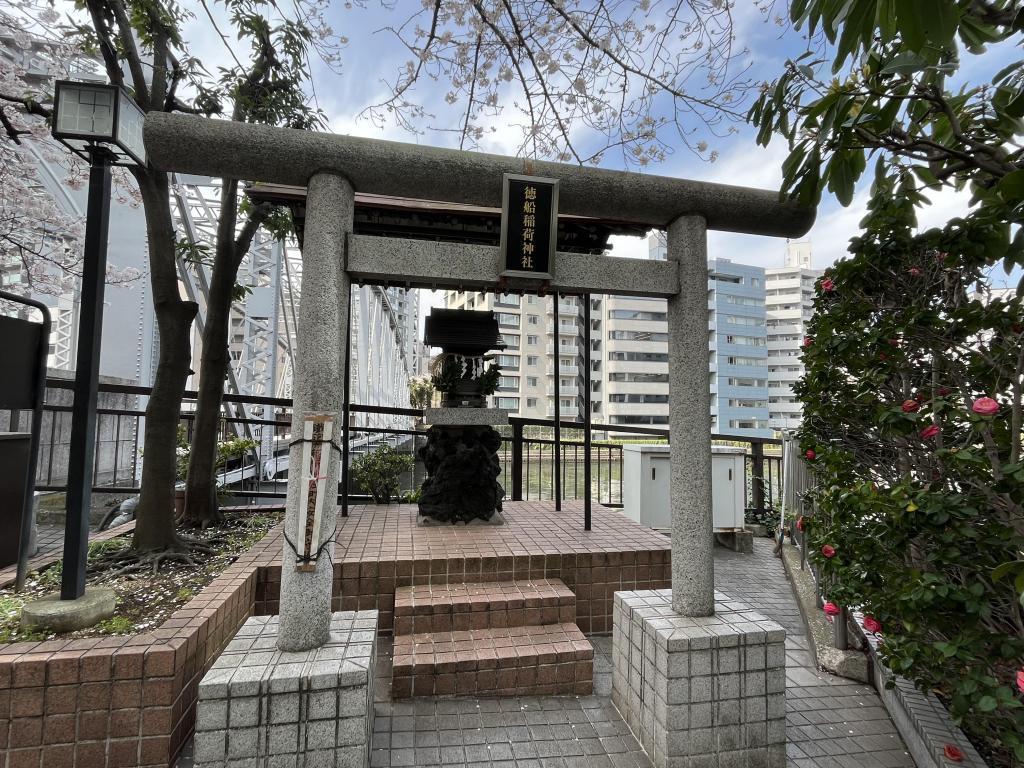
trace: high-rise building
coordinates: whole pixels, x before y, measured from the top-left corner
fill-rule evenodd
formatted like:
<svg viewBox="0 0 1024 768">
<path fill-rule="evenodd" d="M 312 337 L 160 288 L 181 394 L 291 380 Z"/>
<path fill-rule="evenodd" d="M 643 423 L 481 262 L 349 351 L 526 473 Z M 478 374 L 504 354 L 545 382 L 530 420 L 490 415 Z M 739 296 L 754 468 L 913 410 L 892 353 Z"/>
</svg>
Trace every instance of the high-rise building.
<svg viewBox="0 0 1024 768">
<path fill-rule="evenodd" d="M 759 267 L 735 263 L 728 259 L 719 258 L 708 261 L 708 356 L 712 430 L 716 434 L 756 437 L 772 436 L 768 426 L 767 343 L 765 308 L 765 271 Z M 653 232 L 648 239 L 648 259 L 666 259 L 667 250 L 664 232 Z M 667 343 L 664 300 L 654 305 L 661 314 L 651 319 L 658 324 L 651 332 L 661 333 Z M 666 396 L 663 404 L 656 404 L 664 415 L 662 423 L 667 423 L 668 403 Z M 668 371 L 667 357 L 659 362 L 660 371 L 643 371 L 654 374 Z M 618 398 L 625 396 L 628 403 L 631 393 L 621 393 Z M 620 386 L 629 387 L 631 382 L 622 382 Z M 662 385 L 667 396 L 667 382 Z"/>
<path fill-rule="evenodd" d="M 719 434 L 770 438 L 768 392 L 768 358 L 765 305 L 765 272 L 763 268 L 733 263 L 727 259 L 710 260 L 708 281 L 709 365 L 712 405 L 712 431 Z"/>
<path fill-rule="evenodd" d="M 552 418 L 556 378 L 562 419 L 577 419 L 582 401 L 583 344 L 581 322 L 585 310 L 574 297 L 559 299 L 559 340 L 556 351 L 552 298 L 449 291 L 444 298 L 447 308 L 495 310 L 506 348 L 497 356 L 503 372 L 493 403 L 526 417 Z M 612 425 L 668 427 L 668 341 L 666 300 L 648 297 L 591 295 L 591 409 L 593 422 Z M 715 433 L 752 437 L 768 437 L 767 339 L 765 313 L 765 275 L 762 269 L 717 258 L 708 262 L 708 329 L 712 427 Z M 650 238 L 648 259 L 665 259 L 664 234 Z"/>
<path fill-rule="evenodd" d="M 666 302 L 662 299 L 642 297 L 604 296 L 593 298 L 593 332 L 592 412 L 594 420 L 612 425 L 668 427 L 668 359 Z"/>
<path fill-rule="evenodd" d="M 802 416 L 802 405 L 793 392 L 793 387 L 805 372 L 801 359 L 801 351 L 807 324 L 812 317 L 815 282 L 823 275 L 821 271 L 812 269 L 812 258 L 810 242 L 788 242 L 784 267 L 767 269 L 765 302 L 767 325 L 769 426 L 775 431 L 790 430 L 799 426 Z"/>
</svg>

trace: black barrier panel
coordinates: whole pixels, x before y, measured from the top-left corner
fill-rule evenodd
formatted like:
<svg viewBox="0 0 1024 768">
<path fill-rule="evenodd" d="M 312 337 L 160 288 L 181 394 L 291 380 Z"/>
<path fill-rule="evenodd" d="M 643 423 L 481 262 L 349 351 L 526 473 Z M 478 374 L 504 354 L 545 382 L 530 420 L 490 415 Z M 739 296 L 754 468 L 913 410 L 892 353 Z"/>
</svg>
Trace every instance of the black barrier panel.
<svg viewBox="0 0 1024 768">
<path fill-rule="evenodd" d="M 5 370 L 0 379 L 0 409 L 9 410 L 13 409 L 26 410 L 35 409 L 36 403 L 40 336 L 43 325 L 18 318 L 0 315 L 0 362 Z"/>
</svg>

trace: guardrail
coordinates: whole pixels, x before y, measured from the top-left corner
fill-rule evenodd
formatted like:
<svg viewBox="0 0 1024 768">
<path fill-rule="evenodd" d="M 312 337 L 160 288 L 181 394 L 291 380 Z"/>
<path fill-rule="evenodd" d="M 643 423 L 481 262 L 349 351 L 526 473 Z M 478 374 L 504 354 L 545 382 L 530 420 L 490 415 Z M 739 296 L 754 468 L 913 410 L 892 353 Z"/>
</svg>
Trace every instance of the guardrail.
<svg viewBox="0 0 1024 768">
<path fill-rule="evenodd" d="M 241 432 L 251 434 L 258 447 L 240 459 L 231 461 L 218 474 L 218 484 L 231 489 L 235 495 L 252 499 L 284 497 L 292 403 L 290 399 L 226 394 L 220 428 L 225 439 Z M 137 494 L 144 457 L 140 449 L 145 419 L 144 401 L 151 389 L 132 385 L 101 383 L 93 480 L 93 493 Z M 554 420 L 514 417 L 501 429 L 503 442 L 499 456 L 507 497 L 513 500 L 554 500 Z M 614 507 L 622 504 L 623 445 L 625 441 L 668 441 L 668 430 L 644 426 L 591 424 L 591 498 Z M 355 404 L 351 405 L 350 459 L 385 442 L 414 456 L 425 440 L 425 432 L 415 428 L 422 411 L 409 408 L 392 408 Z M 67 446 L 70 430 L 72 381 L 48 378 L 36 490 L 62 492 L 66 478 Z M 747 509 L 761 517 L 777 508 L 781 494 L 781 457 L 778 440 L 713 434 L 714 441 L 746 447 L 747 481 Z M 561 423 L 561 491 L 563 500 L 584 498 L 585 424 L 563 419 Z M 196 392 L 186 392 L 180 421 L 190 439 Z M 422 484 L 423 466 L 420 462 L 402 481 L 402 495 L 411 494 Z M 350 499 L 366 498 L 364 493 L 350 478 L 348 493 Z M 9 412 L 9 424 L 16 424 L 20 414 Z"/>
</svg>

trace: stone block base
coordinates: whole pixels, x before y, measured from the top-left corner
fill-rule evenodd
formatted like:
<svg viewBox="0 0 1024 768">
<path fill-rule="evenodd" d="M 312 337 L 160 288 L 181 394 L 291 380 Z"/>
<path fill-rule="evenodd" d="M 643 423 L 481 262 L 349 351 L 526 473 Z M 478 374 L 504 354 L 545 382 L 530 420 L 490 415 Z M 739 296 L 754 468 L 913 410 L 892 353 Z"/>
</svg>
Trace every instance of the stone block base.
<svg viewBox="0 0 1024 768">
<path fill-rule="evenodd" d="M 731 549 L 736 552 L 744 554 L 753 554 L 753 539 L 754 535 L 752 531 L 744 529 L 721 532 L 716 532 L 715 537 L 716 543 L 724 547 Z"/>
<path fill-rule="evenodd" d="M 688 618 L 672 613 L 670 590 L 615 592 L 613 611 L 613 702 L 657 768 L 785 768 L 785 631 L 780 625 L 717 592 L 714 617 Z"/>
<path fill-rule="evenodd" d="M 301 652 L 284 652 L 277 649 L 278 616 L 250 617 L 200 683 L 195 736 L 195 759 L 197 768 L 315 768 L 331 766 L 357 768 L 368 766 L 373 713 L 373 683 L 378 616 L 376 611 L 333 613 L 329 640 L 323 647 Z"/>
</svg>

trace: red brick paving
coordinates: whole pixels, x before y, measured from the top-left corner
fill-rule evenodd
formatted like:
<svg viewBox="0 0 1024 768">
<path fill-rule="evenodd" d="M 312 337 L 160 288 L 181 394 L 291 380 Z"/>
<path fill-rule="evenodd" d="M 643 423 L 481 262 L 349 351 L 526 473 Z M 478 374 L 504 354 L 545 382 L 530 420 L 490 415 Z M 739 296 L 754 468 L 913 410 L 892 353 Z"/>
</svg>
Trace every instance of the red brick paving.
<svg viewBox="0 0 1024 768">
<path fill-rule="evenodd" d="M 536 625 L 575 622 L 575 595 L 558 579 L 540 579 L 535 581 L 516 581 L 452 584 L 429 584 L 397 588 L 395 596 L 395 634 L 407 634 Z"/>
<path fill-rule="evenodd" d="M 396 636 L 394 646 L 392 696 L 397 699 L 412 696 L 481 695 L 533 695 L 568 694 L 590 695 L 593 684 L 593 647 L 574 623 L 539 625 Z"/>
</svg>

